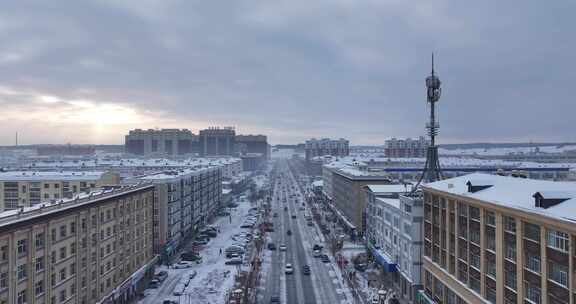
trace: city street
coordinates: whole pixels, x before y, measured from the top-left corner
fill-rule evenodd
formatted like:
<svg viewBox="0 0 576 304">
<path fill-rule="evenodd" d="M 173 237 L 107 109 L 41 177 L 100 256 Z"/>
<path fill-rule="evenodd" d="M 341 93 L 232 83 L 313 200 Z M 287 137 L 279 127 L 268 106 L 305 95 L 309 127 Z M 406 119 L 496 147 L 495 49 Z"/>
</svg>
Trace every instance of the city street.
<svg viewBox="0 0 576 304">
<path fill-rule="evenodd" d="M 270 303 L 273 297 L 279 297 L 282 303 L 351 303 L 351 297 L 349 291 L 345 287 L 339 270 L 335 264 L 333 257 L 329 256 L 330 262 L 325 264 L 320 258 L 312 256 L 314 243 L 328 248 L 316 224 L 308 226 L 305 216 L 310 213 L 303 194 L 290 170 L 286 161 L 280 161 L 276 168 L 276 176 L 272 176 L 273 191 L 272 196 L 272 213 L 279 215 L 273 218 L 275 230 L 268 238 L 268 243 L 274 243 L 278 249 L 265 257 L 265 263 L 270 263 L 271 267 L 266 268 L 263 292 L 259 300 L 263 303 Z M 285 274 L 286 264 L 292 264 L 294 274 Z M 308 265 L 310 269 L 310 275 L 304 274 L 303 269 L 304 265 Z M 286 251 L 279 250 L 281 245 L 286 245 Z M 324 249 L 322 254 L 328 254 L 328 250 Z M 287 235 L 289 230 L 292 235 Z"/>
</svg>

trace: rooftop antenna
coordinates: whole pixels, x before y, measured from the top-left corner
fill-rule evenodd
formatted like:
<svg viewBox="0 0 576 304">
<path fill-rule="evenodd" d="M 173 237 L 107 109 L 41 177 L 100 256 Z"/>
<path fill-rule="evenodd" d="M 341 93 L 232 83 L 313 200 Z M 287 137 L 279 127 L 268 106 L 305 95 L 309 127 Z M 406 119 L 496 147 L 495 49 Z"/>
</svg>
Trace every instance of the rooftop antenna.
<svg viewBox="0 0 576 304">
<path fill-rule="evenodd" d="M 439 124 L 436 118 L 435 109 L 435 105 L 439 100 L 441 93 L 441 82 L 435 74 L 434 67 L 434 55 L 432 52 L 431 63 L 431 75 L 426 78 L 427 96 L 427 101 L 430 105 L 430 112 L 429 121 L 426 125 L 427 132 L 430 139 L 430 144 L 427 148 L 427 153 L 426 162 L 421 176 L 413 191 L 415 191 L 423 180 L 427 183 L 437 181 L 442 179 L 442 174 L 439 161 L 438 152 L 438 148 L 435 141 L 439 128 Z"/>
</svg>

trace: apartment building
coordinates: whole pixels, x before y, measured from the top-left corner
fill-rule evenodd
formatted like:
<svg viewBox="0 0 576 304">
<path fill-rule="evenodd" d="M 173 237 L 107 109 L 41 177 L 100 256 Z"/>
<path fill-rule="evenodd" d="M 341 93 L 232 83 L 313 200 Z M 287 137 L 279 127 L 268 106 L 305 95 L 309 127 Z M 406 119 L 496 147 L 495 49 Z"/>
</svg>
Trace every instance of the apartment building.
<svg viewBox="0 0 576 304">
<path fill-rule="evenodd" d="M 210 128 L 199 131 L 199 151 L 201 156 L 233 156 L 236 152 L 236 135 L 234 127 L 225 127 L 221 128 L 217 127 L 210 127 Z"/>
<path fill-rule="evenodd" d="M 154 255 L 152 249 L 152 239 L 153 185 L 134 185 L 134 186 L 105 190 L 62 202 L 41 204 L 31 207 L 0 213 L 0 304 L 68 303 L 127 303 L 147 284 L 146 280 L 153 272 Z"/>
<path fill-rule="evenodd" d="M 402 139 L 392 138 L 385 141 L 384 149 L 384 153 L 386 157 L 397 158 L 422 158 L 426 157 L 427 148 L 429 144 L 428 140 L 421 136 L 417 139 L 410 138 Z"/>
<path fill-rule="evenodd" d="M 120 181 L 120 177 L 118 173 L 111 171 L 82 172 L 68 171 L 53 171 L 49 172 L 31 171 L 10 171 L 8 172 L 0 172 L 0 211 L 18 209 L 16 208 L 33 206 L 45 201 L 56 200 L 71 198 L 75 195 L 81 192 L 89 192 L 105 185 L 118 185 Z"/>
<path fill-rule="evenodd" d="M 349 146 L 349 141 L 345 139 L 341 138 L 337 140 L 327 138 L 319 139 L 312 138 L 312 139 L 305 141 L 305 158 L 308 163 L 313 157 L 319 156 L 323 156 L 328 155 L 341 157 L 348 156 L 350 151 Z"/>
<path fill-rule="evenodd" d="M 130 154 L 139 155 L 160 155 L 173 156 L 190 154 L 197 152 L 198 141 L 198 137 L 189 130 L 187 129 L 159 129 L 161 130 L 151 129 L 146 130 L 138 129 L 130 130 L 128 135 L 125 136 L 125 152 Z"/>
<path fill-rule="evenodd" d="M 171 170 L 144 176 L 126 182 L 143 181 L 149 181 L 155 185 L 154 215 L 154 225 L 153 229 L 154 241 L 154 252 L 159 254 L 165 259 L 172 255 L 184 243 L 185 239 L 193 237 L 195 232 L 210 221 L 221 206 L 222 196 L 222 167 L 217 166 L 194 169 Z"/>
<path fill-rule="evenodd" d="M 378 263 L 382 278 L 387 282 L 389 287 L 395 288 L 397 296 L 413 302 L 417 291 L 422 289 L 421 274 L 422 227 L 423 219 L 423 207 L 421 195 L 410 194 L 411 185 L 393 184 L 391 185 L 369 185 L 364 187 L 366 193 L 366 214 L 367 218 L 366 239 L 368 248 L 374 259 Z"/>
<path fill-rule="evenodd" d="M 423 259 L 424 275 L 424 290 L 417 296 L 420 303 L 474 304 L 479 303 L 504 303 L 555 304 L 576 302 L 575 268 L 576 254 L 576 183 L 534 180 L 477 173 L 423 185 L 424 199 L 424 254 Z"/>
</svg>

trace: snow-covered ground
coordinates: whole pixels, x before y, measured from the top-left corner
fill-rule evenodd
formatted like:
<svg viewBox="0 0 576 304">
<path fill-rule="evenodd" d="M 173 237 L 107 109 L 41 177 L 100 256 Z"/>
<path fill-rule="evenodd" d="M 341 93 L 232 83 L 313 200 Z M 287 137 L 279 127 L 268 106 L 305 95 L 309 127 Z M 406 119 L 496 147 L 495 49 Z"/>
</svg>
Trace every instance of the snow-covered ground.
<svg viewBox="0 0 576 304">
<path fill-rule="evenodd" d="M 226 260 L 224 253 L 220 254 L 220 248 L 223 251 L 232 243 L 231 237 L 242 230 L 239 227 L 243 221 L 246 214 L 251 206 L 249 202 L 239 202 L 239 207 L 233 210 L 231 224 L 228 217 L 220 217 L 215 220 L 214 224 L 219 226 L 220 232 L 217 237 L 212 239 L 200 252 L 204 262 L 189 269 L 169 269 L 163 266 L 157 268 L 156 272 L 163 270 L 168 271 L 169 275 L 165 282 L 157 289 L 147 289 L 145 292 L 146 297 L 138 303 L 144 304 L 155 304 L 162 303 L 163 300 L 173 300 L 180 303 L 207 304 L 215 304 L 224 303 L 226 293 L 231 289 L 234 283 L 234 276 L 237 271 L 237 266 L 229 265 L 224 264 Z M 190 283 L 187 287 L 184 294 L 180 296 L 174 296 L 173 291 L 180 280 L 193 271 L 197 271 L 197 275 Z"/>
<path fill-rule="evenodd" d="M 493 156 L 515 154 L 529 154 L 534 152 L 537 150 L 541 153 L 563 153 L 563 152 L 576 150 L 576 145 L 565 145 L 563 146 L 543 146 L 525 147 L 495 148 L 482 148 L 460 149 L 450 149 L 440 148 L 438 152 L 442 155 L 489 155 Z"/>
</svg>

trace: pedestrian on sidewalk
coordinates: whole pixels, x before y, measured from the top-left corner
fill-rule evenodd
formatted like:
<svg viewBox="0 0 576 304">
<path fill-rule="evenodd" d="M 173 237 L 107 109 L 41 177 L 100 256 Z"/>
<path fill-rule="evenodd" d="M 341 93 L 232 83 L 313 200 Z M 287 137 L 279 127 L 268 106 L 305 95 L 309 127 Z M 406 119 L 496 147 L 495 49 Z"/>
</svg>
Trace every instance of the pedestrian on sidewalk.
<svg viewBox="0 0 576 304">
<path fill-rule="evenodd" d="M 222 248 L 220 248 L 219 251 L 219 255 L 222 255 Z"/>
</svg>

